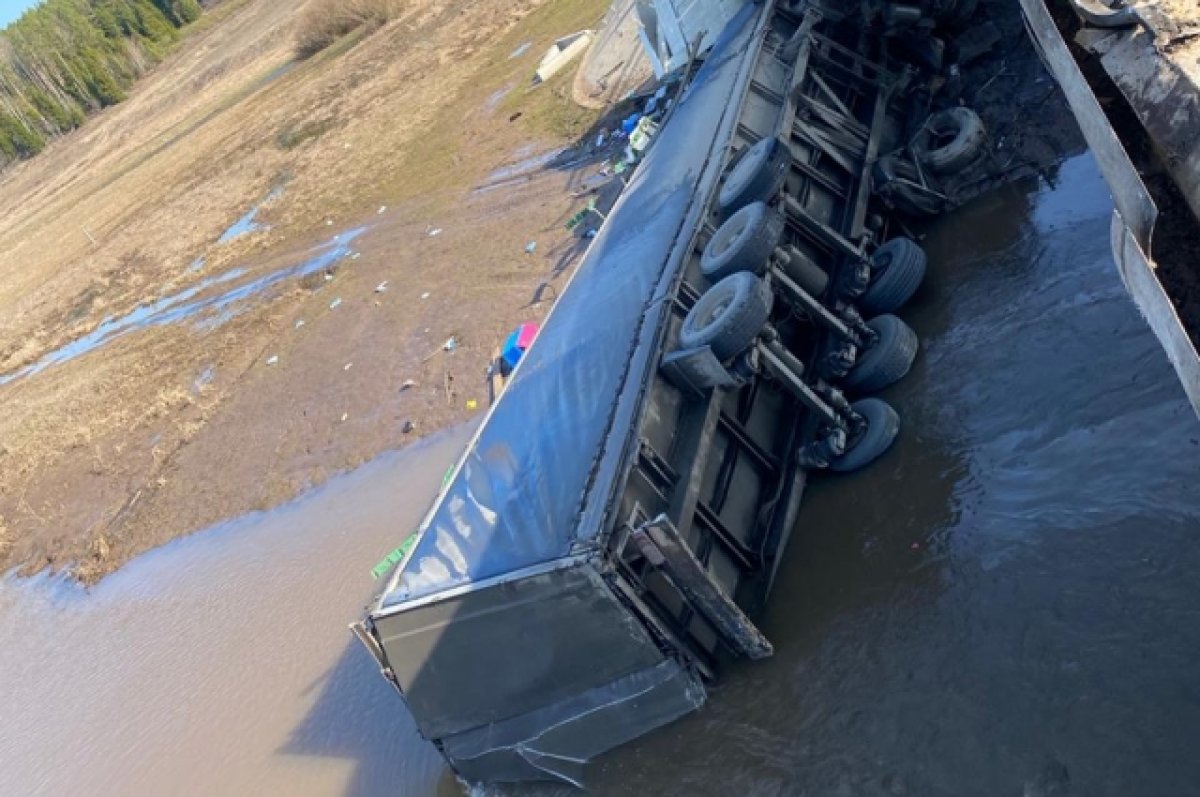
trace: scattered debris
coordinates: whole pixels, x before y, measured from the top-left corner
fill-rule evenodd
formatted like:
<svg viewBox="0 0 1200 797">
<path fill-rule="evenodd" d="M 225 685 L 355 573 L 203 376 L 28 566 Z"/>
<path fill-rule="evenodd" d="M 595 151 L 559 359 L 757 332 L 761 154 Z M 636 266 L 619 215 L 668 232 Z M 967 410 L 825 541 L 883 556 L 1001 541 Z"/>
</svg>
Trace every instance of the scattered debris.
<svg viewBox="0 0 1200 797">
<path fill-rule="evenodd" d="M 500 350 L 500 358 L 510 371 L 516 366 L 525 352 L 532 344 L 538 333 L 540 328 L 538 324 L 533 322 L 526 322 L 517 326 L 504 341 Z"/>
<path fill-rule="evenodd" d="M 537 241 L 530 241 L 525 246 L 524 250 L 526 254 L 532 254 L 536 251 L 537 245 Z"/>
<path fill-rule="evenodd" d="M 353 364 L 352 362 L 347 362 L 342 370 L 346 371 L 350 370 Z"/>
<path fill-rule="evenodd" d="M 349 416 L 348 413 L 343 413 L 340 419 L 343 423 L 347 421 Z"/>
<path fill-rule="evenodd" d="M 333 220 L 329 218 L 325 218 L 325 225 L 328 226 L 332 226 L 333 224 Z"/>
<path fill-rule="evenodd" d="M 457 349 L 459 345 L 459 343 L 456 337 L 452 336 L 442 345 L 442 350 L 449 352 L 451 352 Z"/>
<path fill-rule="evenodd" d="M 381 215 L 386 212 L 388 206 L 384 205 L 380 206 L 377 212 L 377 215 Z"/>
<path fill-rule="evenodd" d="M 304 326 L 306 322 L 304 319 L 297 319 L 294 324 L 294 329 L 298 329 Z"/>
<path fill-rule="evenodd" d="M 407 434 L 411 433 L 415 429 L 415 425 L 413 421 L 409 419 L 406 419 L 403 424 L 401 428 L 402 433 Z"/>
<path fill-rule="evenodd" d="M 268 357 L 266 361 L 266 365 L 271 366 L 276 365 L 279 361 L 278 355 L 273 355 Z"/>
<path fill-rule="evenodd" d="M 330 310 L 336 309 L 342 303 L 342 299 L 339 297 L 333 300 L 329 305 Z"/>
<path fill-rule="evenodd" d="M 509 60 L 517 58 L 524 54 L 531 48 L 533 43 L 530 41 L 526 41 L 517 47 L 509 56 Z"/>
<path fill-rule="evenodd" d="M 583 54 L 591 44 L 594 34 L 592 30 L 583 30 L 568 35 L 556 40 L 548 50 L 538 66 L 533 79 L 533 85 L 537 85 L 549 79 L 569 63 Z"/>
<path fill-rule="evenodd" d="M 629 142 L 625 151 L 625 159 L 630 162 L 634 162 L 638 160 L 649 146 L 651 141 L 659 130 L 659 125 L 647 115 L 639 118 L 634 130 L 629 134 Z"/>
<path fill-rule="evenodd" d="M 394 566 L 400 562 L 415 543 L 419 535 L 416 533 L 412 533 L 394 550 L 378 564 L 372 569 L 372 577 L 375 581 L 386 575 Z"/>
<path fill-rule="evenodd" d="M 411 379 L 406 379 L 402 384 L 399 391 L 403 392 L 412 388 L 416 387 L 416 382 Z"/>
<path fill-rule="evenodd" d="M 388 284 L 388 280 L 385 280 L 375 287 L 374 292 L 378 293 L 386 292 Z"/>
<path fill-rule="evenodd" d="M 361 256 L 361 252 L 355 252 L 349 255 L 349 256 L 351 260 L 358 260 Z"/>
<path fill-rule="evenodd" d="M 427 237 L 435 237 L 443 232 L 442 228 L 429 228 L 427 232 Z"/>
<path fill-rule="evenodd" d="M 330 272 L 326 272 L 324 275 L 324 281 L 328 282 L 333 280 L 334 279 L 334 275 Z"/>
<path fill-rule="evenodd" d="M 431 292 L 425 292 L 421 294 L 420 298 L 421 300 L 425 300 L 429 298 L 431 294 L 429 293 Z"/>
</svg>

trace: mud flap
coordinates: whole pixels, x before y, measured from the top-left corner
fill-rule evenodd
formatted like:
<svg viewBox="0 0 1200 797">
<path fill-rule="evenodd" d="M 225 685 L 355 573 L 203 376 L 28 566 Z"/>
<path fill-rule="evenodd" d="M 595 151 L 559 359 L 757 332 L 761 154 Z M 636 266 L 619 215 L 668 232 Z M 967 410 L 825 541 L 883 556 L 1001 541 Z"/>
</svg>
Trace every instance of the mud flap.
<svg viewBox="0 0 1200 797">
<path fill-rule="evenodd" d="M 459 775 L 471 783 L 539 780 L 562 781 L 582 788 L 583 766 L 597 755 L 669 723 L 700 707 L 707 696 L 698 675 L 673 660 L 667 660 L 537 711 L 441 739 L 439 744 Z"/>
</svg>

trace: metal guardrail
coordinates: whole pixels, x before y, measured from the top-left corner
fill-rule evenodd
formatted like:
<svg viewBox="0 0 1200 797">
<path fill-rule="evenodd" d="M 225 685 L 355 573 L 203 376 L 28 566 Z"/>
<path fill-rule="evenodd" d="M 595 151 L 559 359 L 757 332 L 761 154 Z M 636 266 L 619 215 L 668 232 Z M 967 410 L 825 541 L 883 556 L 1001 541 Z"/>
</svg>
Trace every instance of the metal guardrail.
<svg viewBox="0 0 1200 797">
<path fill-rule="evenodd" d="M 1115 206 L 1111 230 L 1113 256 L 1123 283 L 1165 351 L 1195 412 L 1200 416 L 1200 358 L 1169 298 L 1155 274 L 1155 267 L 1148 254 L 1158 211 L 1141 178 L 1054 22 L 1043 0 L 1020 0 L 1029 33 L 1050 72 L 1061 87 L 1112 193 Z"/>
</svg>

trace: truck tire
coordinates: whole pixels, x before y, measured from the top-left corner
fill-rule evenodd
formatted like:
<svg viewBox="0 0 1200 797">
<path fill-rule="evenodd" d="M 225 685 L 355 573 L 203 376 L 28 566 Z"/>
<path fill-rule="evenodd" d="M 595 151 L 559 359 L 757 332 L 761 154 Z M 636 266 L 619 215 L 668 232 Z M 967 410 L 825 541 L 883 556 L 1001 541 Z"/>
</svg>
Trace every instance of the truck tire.
<svg viewBox="0 0 1200 797">
<path fill-rule="evenodd" d="M 762 139 L 743 152 L 730 168 L 718 196 L 718 202 L 722 215 L 727 217 L 751 202 L 770 200 L 781 189 L 790 167 L 791 155 L 789 148 L 776 137 Z"/>
<path fill-rule="evenodd" d="M 769 259 L 782 235 L 785 224 L 782 214 L 769 208 L 763 202 L 754 202 L 738 210 L 721 225 L 705 247 L 700 264 L 702 274 L 711 282 L 716 282 L 731 274 L 741 271 L 748 271 L 760 276 L 766 271 Z"/>
<path fill-rule="evenodd" d="M 917 334 L 901 319 L 893 315 L 885 314 L 876 317 L 867 322 L 869 327 L 878 334 L 878 342 L 860 355 L 854 366 L 842 381 L 843 388 L 860 393 L 868 393 L 880 390 L 897 382 L 907 374 L 915 360 L 919 345 Z"/>
<path fill-rule="evenodd" d="M 678 337 L 681 350 L 709 346 L 719 360 L 726 361 L 749 347 L 768 321 L 772 302 L 772 293 L 768 283 L 749 272 L 738 272 L 719 281 L 703 294 L 685 317 Z"/>
<path fill-rule="evenodd" d="M 887 206 L 902 213 L 916 217 L 936 216 L 943 212 L 948 205 L 946 198 L 937 192 L 923 188 L 913 167 L 889 154 L 878 159 L 872 169 L 872 190 Z"/>
<path fill-rule="evenodd" d="M 868 315 L 894 312 L 906 303 L 916 292 L 925 276 L 927 264 L 926 256 L 920 246 L 910 239 L 901 237 L 889 240 L 879 247 L 872 256 L 872 276 L 867 289 L 859 300 L 860 308 Z"/>
<path fill-rule="evenodd" d="M 847 472 L 858 470 L 871 463 L 890 448 L 898 434 L 899 428 L 899 415 L 889 404 L 878 398 L 865 398 L 851 404 L 853 410 L 864 418 L 866 422 L 865 429 L 848 441 L 847 448 L 843 455 L 830 463 L 830 471 Z"/>
<path fill-rule="evenodd" d="M 913 143 L 913 150 L 916 157 L 936 173 L 949 174 L 963 170 L 979 156 L 985 144 L 986 134 L 982 121 L 974 111 L 965 107 L 955 107 L 932 114 L 925 122 Z"/>
</svg>

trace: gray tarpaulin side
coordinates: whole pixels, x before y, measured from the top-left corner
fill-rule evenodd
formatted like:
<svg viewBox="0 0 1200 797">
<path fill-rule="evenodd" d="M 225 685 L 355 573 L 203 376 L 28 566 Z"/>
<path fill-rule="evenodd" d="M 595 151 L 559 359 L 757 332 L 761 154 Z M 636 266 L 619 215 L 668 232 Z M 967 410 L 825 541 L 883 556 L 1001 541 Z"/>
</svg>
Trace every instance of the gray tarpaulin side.
<svg viewBox="0 0 1200 797">
<path fill-rule="evenodd" d="M 421 538 L 390 580 L 378 604 L 383 608 L 564 556 L 576 539 L 592 536 L 600 513 L 587 506 L 588 494 L 607 495 L 618 470 L 632 399 L 652 354 L 652 343 L 666 289 L 684 257 L 677 240 L 701 219 L 702 202 L 717 177 L 709 167 L 718 140 L 735 112 L 746 52 L 754 40 L 761 6 L 749 4 L 730 22 L 593 243 L 575 275 L 471 444 L 441 497 L 422 526 Z"/>
</svg>

